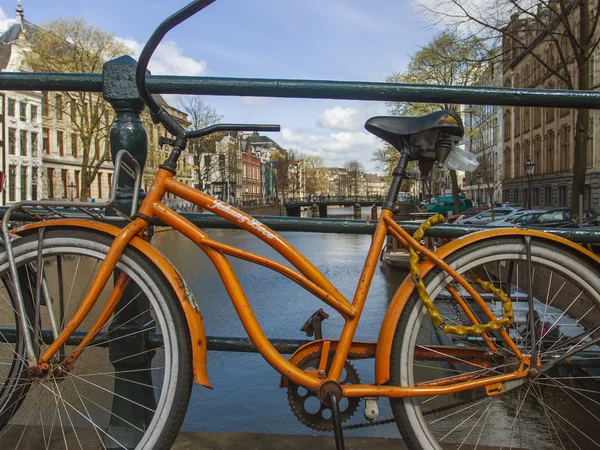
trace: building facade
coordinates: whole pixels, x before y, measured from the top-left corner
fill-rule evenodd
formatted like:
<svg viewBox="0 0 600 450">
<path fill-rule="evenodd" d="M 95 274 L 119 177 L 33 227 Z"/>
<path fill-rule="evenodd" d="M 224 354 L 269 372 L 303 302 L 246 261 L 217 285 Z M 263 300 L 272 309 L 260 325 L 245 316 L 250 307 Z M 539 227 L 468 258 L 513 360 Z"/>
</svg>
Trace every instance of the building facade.
<svg viewBox="0 0 600 450">
<path fill-rule="evenodd" d="M 503 201 L 526 205 L 531 201 L 532 207 L 552 208 L 570 206 L 573 171 L 573 154 L 576 111 L 567 108 L 504 107 L 502 126 L 503 164 Z M 558 78 L 556 74 L 540 63 L 540 59 L 550 68 L 560 70 L 560 59 L 555 42 L 560 33 L 560 26 L 557 21 L 557 34 L 552 36 L 537 30 L 534 21 L 514 16 L 507 29 L 528 45 L 525 51 L 507 36 L 503 41 L 503 54 L 507 55 L 503 64 L 502 83 L 504 87 L 515 87 L 549 89 L 566 89 L 566 84 Z M 586 157 L 587 173 L 585 182 L 584 209 L 600 210 L 600 154 L 597 150 L 596 136 L 600 130 L 599 115 L 594 111 L 590 111 L 590 132 Z M 560 38 L 560 48 L 564 49 L 563 56 L 574 74 L 576 70 L 570 46 Z M 599 80 L 597 64 L 592 64 L 590 83 L 594 87 Z M 527 176 L 526 162 L 535 164 L 532 178 Z M 599 49 L 595 47 L 593 61 L 598 61 Z M 544 14 L 544 10 L 538 10 L 538 14 Z M 545 20 L 553 20 L 550 16 Z"/>
</svg>

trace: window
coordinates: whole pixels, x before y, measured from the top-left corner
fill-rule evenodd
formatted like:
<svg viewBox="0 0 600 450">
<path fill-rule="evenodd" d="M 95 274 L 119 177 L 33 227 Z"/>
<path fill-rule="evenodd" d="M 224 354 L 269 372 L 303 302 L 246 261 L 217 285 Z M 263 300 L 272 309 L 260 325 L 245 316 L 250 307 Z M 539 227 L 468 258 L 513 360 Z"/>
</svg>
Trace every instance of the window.
<svg viewBox="0 0 600 450">
<path fill-rule="evenodd" d="M 551 206 L 552 204 L 552 188 L 551 186 L 547 186 L 546 188 L 545 186 L 544 200 L 544 204 L 547 206 Z"/>
<path fill-rule="evenodd" d="M 540 174 L 544 173 L 541 156 L 542 147 L 541 143 L 542 143 L 540 135 L 536 135 L 533 141 L 533 161 L 536 166 L 535 171 Z"/>
<path fill-rule="evenodd" d="M 31 122 L 36 122 L 38 117 L 38 110 L 37 105 L 32 105 L 34 104 L 30 105 L 30 110 Z"/>
<path fill-rule="evenodd" d="M 28 170 L 28 167 L 24 166 L 22 166 L 20 172 L 20 178 L 21 201 L 26 200 L 27 200 L 27 194 L 28 178 L 27 174 Z"/>
<path fill-rule="evenodd" d="M 15 155 L 16 151 L 15 146 L 16 148 L 16 129 L 12 128 L 8 128 L 8 154 L 11 155 Z"/>
<path fill-rule="evenodd" d="M 50 154 L 50 148 L 49 129 L 47 128 L 43 128 L 42 133 L 43 139 L 42 137 L 43 142 L 42 149 L 45 154 Z"/>
<path fill-rule="evenodd" d="M 514 110 L 514 115 L 515 113 L 514 120 L 514 135 L 519 137 L 520 133 L 520 115 L 521 107 L 515 107 Z"/>
<path fill-rule="evenodd" d="M 208 173 L 210 172 L 211 159 L 212 155 L 204 155 L 205 172 Z"/>
<path fill-rule="evenodd" d="M 515 152 L 514 169 L 513 174 L 514 172 L 514 178 L 520 178 L 522 173 L 521 158 L 521 153 L 520 144 L 515 145 Z"/>
<path fill-rule="evenodd" d="M 9 168 L 9 201 L 13 202 L 16 201 L 16 166 L 14 165 L 10 165 Z"/>
<path fill-rule="evenodd" d="M 102 185 L 102 173 L 98 172 L 97 176 L 98 186 L 98 198 L 103 198 Z"/>
<path fill-rule="evenodd" d="M 75 102 L 75 100 L 71 100 L 70 105 L 70 111 L 71 121 L 74 123 L 78 122 L 77 121 L 77 106 Z"/>
<path fill-rule="evenodd" d="M 536 128 L 541 126 L 541 122 L 542 122 L 541 118 L 542 114 L 542 108 L 538 107 L 534 107 L 536 108 L 533 108 L 533 127 Z"/>
<path fill-rule="evenodd" d="M 225 167 L 225 156 L 226 155 L 223 154 L 219 155 L 219 165 L 220 171 L 224 171 Z"/>
<path fill-rule="evenodd" d="M 31 153 L 32 157 L 37 157 L 38 155 L 38 133 L 36 132 L 32 132 L 31 135 Z"/>
<path fill-rule="evenodd" d="M 27 142 L 28 138 L 26 130 L 21 130 L 20 133 L 20 155 L 23 156 L 27 156 Z"/>
<path fill-rule="evenodd" d="M 37 190 L 38 188 L 38 169 L 34 167 L 32 169 L 32 174 L 31 195 L 31 199 L 34 200 L 38 200 Z"/>
<path fill-rule="evenodd" d="M 562 206 L 567 206 L 567 186 L 559 186 L 559 205 Z"/>
<path fill-rule="evenodd" d="M 72 135 L 71 133 L 71 152 L 73 157 L 77 157 L 78 155 L 78 138 L 77 134 L 73 133 Z"/>
<path fill-rule="evenodd" d="M 108 185 L 109 191 L 112 187 L 112 174 L 110 173 L 107 174 L 108 180 Z"/>
<path fill-rule="evenodd" d="M 97 139 L 95 141 L 95 159 L 98 160 L 100 159 L 100 141 L 101 140 Z"/>
<path fill-rule="evenodd" d="M 529 132 L 530 128 L 530 120 L 531 108 L 529 107 L 525 107 L 524 109 L 523 128 L 524 133 Z"/>
<path fill-rule="evenodd" d="M 15 117 L 16 103 L 14 99 L 10 98 L 8 100 L 8 116 L 13 117 Z"/>
<path fill-rule="evenodd" d="M 533 205 L 536 206 L 540 204 L 539 199 L 539 188 L 534 188 L 533 191 Z"/>
<path fill-rule="evenodd" d="M 76 171 L 74 172 L 75 182 L 75 192 L 74 196 L 77 198 L 81 197 L 80 196 L 80 171 Z"/>
<path fill-rule="evenodd" d="M 53 181 L 54 173 L 54 169 L 52 168 L 48 168 L 47 171 L 47 194 L 48 198 L 54 198 L 54 179 Z"/>
<path fill-rule="evenodd" d="M 59 155 L 62 156 L 64 156 L 64 145 L 63 132 L 61 131 L 57 131 L 56 138 L 57 136 L 57 146 L 59 151 Z"/>
<path fill-rule="evenodd" d="M 554 173 L 554 145 L 555 147 L 554 140 L 554 131 L 549 131 L 545 137 L 545 173 L 549 174 Z"/>
<path fill-rule="evenodd" d="M 569 171 L 569 163 L 570 157 L 569 153 L 570 149 L 570 126 L 563 126 L 559 132 L 559 140 L 560 144 L 559 151 L 560 166 L 559 171 Z"/>
<path fill-rule="evenodd" d="M 46 91 L 42 93 L 42 116 L 44 117 L 48 117 L 49 103 L 49 101 L 48 92 Z"/>
<path fill-rule="evenodd" d="M 514 189 L 514 193 L 513 196 L 514 194 L 513 202 L 518 203 L 519 201 L 519 191 L 518 189 Z"/>
<path fill-rule="evenodd" d="M 68 171 L 65 169 L 61 169 L 61 178 L 62 196 L 63 198 L 67 198 L 68 193 L 67 188 L 68 190 Z"/>
<path fill-rule="evenodd" d="M 62 120 L 63 118 L 63 106 L 62 95 L 58 94 L 57 94 L 55 99 L 56 105 L 56 116 L 57 120 Z"/>
<path fill-rule="evenodd" d="M 26 121 L 27 119 L 26 108 L 27 110 L 27 104 L 24 102 L 20 102 L 19 105 L 19 117 L 21 121 Z"/>
</svg>

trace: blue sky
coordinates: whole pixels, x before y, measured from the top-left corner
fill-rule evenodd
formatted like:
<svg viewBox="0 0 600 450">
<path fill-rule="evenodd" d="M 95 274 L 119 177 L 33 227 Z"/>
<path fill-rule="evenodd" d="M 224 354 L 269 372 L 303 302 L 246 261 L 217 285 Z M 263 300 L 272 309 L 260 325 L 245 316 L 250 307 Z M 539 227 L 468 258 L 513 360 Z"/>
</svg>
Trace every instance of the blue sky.
<svg viewBox="0 0 600 450">
<path fill-rule="evenodd" d="M 417 15 L 411 0 L 253 0 L 218 0 L 167 35 L 165 44 L 158 50 L 150 68 L 153 74 L 207 75 L 211 76 L 382 81 L 392 72 L 404 70 L 411 54 L 430 40 L 434 33 Z M 324 157 L 327 165 L 341 167 L 349 159 L 359 159 L 370 172 L 377 169 L 371 159 L 372 152 L 382 144 L 363 130 L 364 121 L 374 115 L 386 114 L 384 103 L 325 100 L 207 97 L 205 101 L 217 109 L 227 122 L 280 123 L 283 132 L 268 134 L 285 148 L 294 147 L 308 154 L 317 154 Z M 25 18 L 36 25 L 61 16 L 85 17 L 89 23 L 124 39 L 135 55 L 160 21 L 188 2 L 179 0 L 85 0 L 22 0 Z M 1 0 L 0 22 L 13 19 L 16 2 Z"/>
</svg>

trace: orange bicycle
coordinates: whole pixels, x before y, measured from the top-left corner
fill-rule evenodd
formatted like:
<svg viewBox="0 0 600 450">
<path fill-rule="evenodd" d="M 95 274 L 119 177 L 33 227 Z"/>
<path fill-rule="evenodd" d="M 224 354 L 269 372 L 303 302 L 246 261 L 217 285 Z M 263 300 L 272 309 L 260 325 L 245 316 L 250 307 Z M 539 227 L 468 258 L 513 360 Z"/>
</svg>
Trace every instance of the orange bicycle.
<svg viewBox="0 0 600 450">
<path fill-rule="evenodd" d="M 281 236 L 244 212 L 175 180 L 177 161 L 188 140 L 221 130 L 279 130 L 278 126 L 222 125 L 186 132 L 150 95 L 145 84 L 146 66 L 154 49 L 169 30 L 213 1 L 195 1 L 162 23 L 146 44 L 137 67 L 137 85 L 153 116 L 174 136 L 170 155 L 159 170 L 139 209 L 123 229 L 105 222 L 79 219 L 49 219 L 8 231 L 9 214 L 18 209 L 60 207 L 60 202 L 25 202 L 12 206 L 3 219 L 5 250 L 0 256 L 2 313 L 0 360 L 0 439 L 16 448 L 169 448 L 175 440 L 186 411 L 193 382 L 210 388 L 207 372 L 207 344 L 199 305 L 174 266 L 148 242 L 149 226 L 156 222 L 172 227 L 202 249 L 214 265 L 248 335 L 264 359 L 280 373 L 296 415 L 305 425 L 320 431 L 333 430 L 338 448 L 343 448 L 343 425 L 364 401 L 367 420 L 377 420 L 379 397 L 389 397 L 395 421 L 407 446 L 412 449 L 500 446 L 523 448 L 590 448 L 598 445 L 600 332 L 600 258 L 574 243 L 543 232 L 520 229 L 493 230 L 474 233 L 433 251 L 420 244 L 425 229 L 440 219 L 431 219 L 412 237 L 391 218 L 408 161 L 418 159 L 422 173 L 443 162 L 465 133 L 459 115 L 445 110 L 421 117 L 373 117 L 365 128 L 396 147 L 401 154 L 352 300 L 345 298 L 319 270 Z M 259 264 L 297 283 L 343 317 L 345 324 L 338 340 L 319 338 L 303 346 L 286 360 L 264 335 L 227 256 Z M 384 242 L 390 234 L 411 252 L 411 271 L 391 300 L 376 343 L 353 340 Z M 228 220 L 266 243 L 290 263 L 283 264 L 214 240 L 161 202 L 168 192 Z M 374 382 L 361 383 L 350 359 L 374 358 Z M 115 161 L 115 174 L 127 168 L 139 189 L 140 169 L 124 150 Z M 113 205 L 118 177 L 114 176 L 111 200 L 105 204 L 69 203 L 99 218 L 107 218 L 90 209 Z M 305 406 L 316 399 L 319 407 L 311 411 Z M 141 360 L 148 368 L 138 369 Z"/>
</svg>

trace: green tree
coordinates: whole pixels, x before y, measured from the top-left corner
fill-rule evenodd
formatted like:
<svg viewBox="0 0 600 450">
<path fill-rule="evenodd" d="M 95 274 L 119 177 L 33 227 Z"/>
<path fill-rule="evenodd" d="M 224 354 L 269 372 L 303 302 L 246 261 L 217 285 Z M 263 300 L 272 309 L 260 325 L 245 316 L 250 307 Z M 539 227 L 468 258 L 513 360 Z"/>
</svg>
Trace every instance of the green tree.
<svg viewBox="0 0 600 450">
<path fill-rule="evenodd" d="M 412 55 L 406 71 L 402 73 L 394 73 L 387 78 L 387 82 L 392 82 L 416 84 L 429 84 L 453 86 L 468 86 L 478 84 L 489 60 L 489 53 L 484 41 L 475 37 L 463 40 L 458 33 L 445 31 L 436 36 L 431 42 Z M 462 112 L 465 108 L 460 105 L 437 103 L 418 103 L 402 102 L 400 103 L 388 103 L 388 110 L 392 115 L 415 116 L 430 113 L 439 109 L 447 109 Z M 375 152 L 375 157 L 382 167 L 386 169 L 386 173 L 391 173 L 399 155 L 391 150 L 385 148 L 379 152 Z M 460 211 L 460 204 L 456 171 L 451 170 L 450 174 L 455 205 L 455 211 Z"/>
<path fill-rule="evenodd" d="M 45 23 L 27 38 L 31 49 L 24 54 L 23 69 L 39 72 L 57 72 L 100 73 L 105 61 L 129 53 L 129 49 L 113 35 L 90 25 L 83 18 L 62 18 Z M 88 198 L 89 188 L 103 163 L 110 160 L 109 146 L 105 145 L 100 151 L 98 143 L 103 140 L 107 142 L 112 121 L 112 108 L 98 93 L 84 92 L 63 92 L 61 102 L 47 102 L 47 106 L 60 110 L 59 114 L 66 116 L 70 121 L 69 127 L 77 135 L 81 145 L 76 155 L 81 158 L 81 179 L 79 196 L 82 201 Z"/>
</svg>

